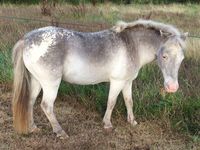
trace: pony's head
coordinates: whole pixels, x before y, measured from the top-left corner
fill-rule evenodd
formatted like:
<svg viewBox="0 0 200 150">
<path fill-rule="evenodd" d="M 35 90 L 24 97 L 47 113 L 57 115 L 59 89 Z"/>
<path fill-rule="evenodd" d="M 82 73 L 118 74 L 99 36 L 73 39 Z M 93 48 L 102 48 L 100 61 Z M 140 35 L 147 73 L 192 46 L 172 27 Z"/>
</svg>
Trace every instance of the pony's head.
<svg viewBox="0 0 200 150">
<path fill-rule="evenodd" d="M 178 71 L 182 61 L 183 61 L 184 57 L 184 55 L 185 41 L 188 34 L 188 33 L 181 34 L 178 29 L 170 25 L 157 22 L 150 20 L 141 20 L 141 19 L 136 21 L 128 23 L 120 21 L 117 25 L 112 28 L 113 32 L 119 33 L 128 28 L 134 28 L 138 26 L 142 26 L 145 28 L 149 28 L 155 30 L 161 38 L 163 42 L 161 44 L 157 52 L 157 58 L 158 64 L 160 68 L 162 71 L 164 78 L 164 85 L 167 92 L 176 92 L 179 86 L 178 81 Z"/>
<path fill-rule="evenodd" d="M 167 92 L 173 93 L 177 91 L 179 87 L 178 80 L 178 71 L 180 67 L 182 60 L 183 62 L 184 56 L 185 40 L 187 36 L 188 33 L 185 33 L 181 35 L 170 35 L 167 39 L 159 49 L 157 53 L 157 58 L 158 64 L 163 74 L 164 79 L 164 83 L 165 89 Z"/>
</svg>

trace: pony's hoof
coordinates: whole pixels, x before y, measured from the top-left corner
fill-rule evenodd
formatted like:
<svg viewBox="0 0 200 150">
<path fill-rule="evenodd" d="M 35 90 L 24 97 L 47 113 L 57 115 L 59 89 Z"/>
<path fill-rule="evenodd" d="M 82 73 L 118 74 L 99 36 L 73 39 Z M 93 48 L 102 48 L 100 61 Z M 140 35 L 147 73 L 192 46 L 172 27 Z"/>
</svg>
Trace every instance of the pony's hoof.
<svg viewBox="0 0 200 150">
<path fill-rule="evenodd" d="M 109 127 L 104 126 L 104 131 L 107 133 L 111 133 L 113 131 L 113 127 L 111 126 L 107 126 Z"/>
<path fill-rule="evenodd" d="M 68 139 L 70 137 L 64 132 L 66 131 L 62 130 L 61 131 L 56 133 L 58 138 L 63 140 L 64 139 Z"/>
<path fill-rule="evenodd" d="M 37 127 L 32 127 L 34 128 L 30 129 L 30 133 L 40 133 L 41 131 L 41 129 Z"/>
<path fill-rule="evenodd" d="M 134 121 L 133 120 L 131 124 L 133 127 L 137 125 L 138 124 L 135 120 Z"/>
</svg>

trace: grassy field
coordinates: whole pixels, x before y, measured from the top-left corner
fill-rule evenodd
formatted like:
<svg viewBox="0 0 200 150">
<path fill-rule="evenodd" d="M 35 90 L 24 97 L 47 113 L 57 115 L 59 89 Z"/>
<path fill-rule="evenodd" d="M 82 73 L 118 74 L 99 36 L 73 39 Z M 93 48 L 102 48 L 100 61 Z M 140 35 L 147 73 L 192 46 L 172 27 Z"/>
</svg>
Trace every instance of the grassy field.
<svg viewBox="0 0 200 150">
<path fill-rule="evenodd" d="M 45 16 L 41 14 L 40 6 L 36 5 L 10 5 L 8 4 L 0 6 L 0 16 L 12 16 L 24 18 L 29 18 L 50 21 L 48 22 L 21 20 L 16 20 L 0 18 L 0 34 L 0 48 L 0 84 L 12 84 L 12 76 L 11 51 L 15 42 L 27 32 L 39 27 L 55 24 L 59 26 L 73 29 L 81 31 L 96 31 L 110 27 L 118 20 L 132 21 L 139 18 L 145 18 L 160 21 L 174 25 L 184 32 L 189 32 L 190 35 L 200 35 L 200 5 L 191 5 L 193 4 L 181 5 L 174 4 L 172 5 L 132 5 L 128 6 L 108 4 L 104 5 L 98 5 L 95 7 L 88 5 L 83 6 L 59 5 L 51 9 L 51 16 Z M 186 52 L 186 57 L 180 69 L 179 78 L 180 90 L 174 94 L 163 94 L 160 89 L 163 87 L 163 78 L 161 72 L 155 62 L 142 68 L 137 78 L 133 83 L 133 94 L 134 106 L 133 110 L 138 121 L 147 120 L 159 120 L 163 126 L 171 131 L 180 133 L 194 142 L 200 142 L 200 38 L 188 38 Z M 108 85 L 107 83 L 91 86 L 81 86 L 62 83 L 59 92 L 59 96 L 67 96 L 76 97 L 81 104 L 86 108 L 94 108 L 96 111 L 103 116 L 106 108 L 106 104 L 108 93 Z M 113 114 L 125 117 L 126 111 L 121 94 L 118 99 L 117 106 Z M 85 26 L 73 25 L 73 23 L 84 25 Z"/>
</svg>

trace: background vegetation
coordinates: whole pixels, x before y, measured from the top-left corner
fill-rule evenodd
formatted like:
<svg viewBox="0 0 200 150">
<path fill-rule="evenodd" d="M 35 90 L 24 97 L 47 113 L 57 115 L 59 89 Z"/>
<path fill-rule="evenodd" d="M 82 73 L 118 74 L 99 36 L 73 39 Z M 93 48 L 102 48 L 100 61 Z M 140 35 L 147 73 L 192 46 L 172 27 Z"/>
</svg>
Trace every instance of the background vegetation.
<svg viewBox="0 0 200 150">
<path fill-rule="evenodd" d="M 77 5 L 77 4 L 84 3 L 94 3 L 92 4 L 101 3 L 105 3 L 110 2 L 118 4 L 129 4 L 133 3 L 138 4 L 162 4 L 179 3 L 200 3 L 198 0 L 41 0 L 44 1 L 49 1 L 59 3 L 64 3 L 66 2 Z M 5 3 L 10 3 L 21 4 L 19 3 L 24 4 L 22 3 L 29 4 L 38 4 L 42 1 L 40 0 L 3 0 L 0 2 Z"/>
<path fill-rule="evenodd" d="M 67 4 L 59 4 L 54 7 L 48 6 L 44 14 L 44 7 L 39 5 L 32 5 L 28 6 L 24 5 L 20 5 L 4 4 L 0 6 L 0 16 L 11 16 L 18 17 L 10 19 L 4 17 L 0 17 L 0 34 L 0 48 L 0 84 L 12 84 L 12 76 L 11 51 L 14 44 L 20 38 L 27 32 L 40 27 L 50 25 L 54 25 L 74 29 L 81 31 L 96 31 L 110 27 L 118 20 L 132 21 L 139 18 L 151 19 L 168 23 L 173 24 L 178 27 L 181 31 L 188 32 L 192 35 L 200 35 L 199 21 L 200 15 L 200 5 L 189 4 L 183 5 L 179 4 L 165 5 L 138 5 L 133 4 L 126 6 L 107 3 L 106 5 L 99 4 L 95 6 L 89 5 L 81 5 L 75 6 Z M 180 87 L 179 91 L 174 94 L 169 94 L 163 93 L 161 89 L 163 86 L 163 78 L 161 72 L 155 62 L 142 68 L 137 78 L 133 83 L 133 94 L 134 106 L 133 110 L 138 121 L 147 120 L 159 120 L 165 126 L 173 131 L 178 131 L 188 136 L 194 141 L 200 141 L 200 82 L 200 53 L 199 49 L 200 45 L 200 39 L 196 38 L 188 38 L 187 42 L 186 57 L 180 69 L 179 77 Z M 59 92 L 59 96 L 68 95 L 78 98 L 80 102 L 86 107 L 95 109 L 103 115 L 105 111 L 108 93 L 109 84 L 105 83 L 93 86 L 81 86 L 62 83 Z M 126 111 L 123 100 L 121 95 L 120 95 L 114 115 L 119 114 L 124 118 L 126 115 Z M 28 19 L 19 19 L 16 18 L 26 18 Z M 23 2 L 19 0 L 18 2 Z"/>
</svg>

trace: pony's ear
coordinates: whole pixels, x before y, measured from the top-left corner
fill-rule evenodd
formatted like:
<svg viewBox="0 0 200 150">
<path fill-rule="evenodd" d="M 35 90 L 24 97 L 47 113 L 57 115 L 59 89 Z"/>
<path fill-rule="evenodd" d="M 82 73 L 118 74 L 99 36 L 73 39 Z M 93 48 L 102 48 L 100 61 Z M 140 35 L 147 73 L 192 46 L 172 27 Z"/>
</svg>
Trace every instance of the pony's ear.
<svg viewBox="0 0 200 150">
<path fill-rule="evenodd" d="M 118 23 L 111 29 L 117 33 L 119 33 L 123 31 L 127 26 L 127 23 L 126 23 L 122 21 L 118 21 L 120 22 L 116 22 Z"/>
<path fill-rule="evenodd" d="M 182 36 L 180 36 L 182 40 L 184 40 L 185 41 L 188 36 L 189 33 L 187 32 L 184 33 L 180 35 Z"/>
<path fill-rule="evenodd" d="M 162 36 L 169 37 L 174 36 L 172 34 L 167 32 L 162 32 L 164 31 L 160 30 L 160 35 Z"/>
</svg>

